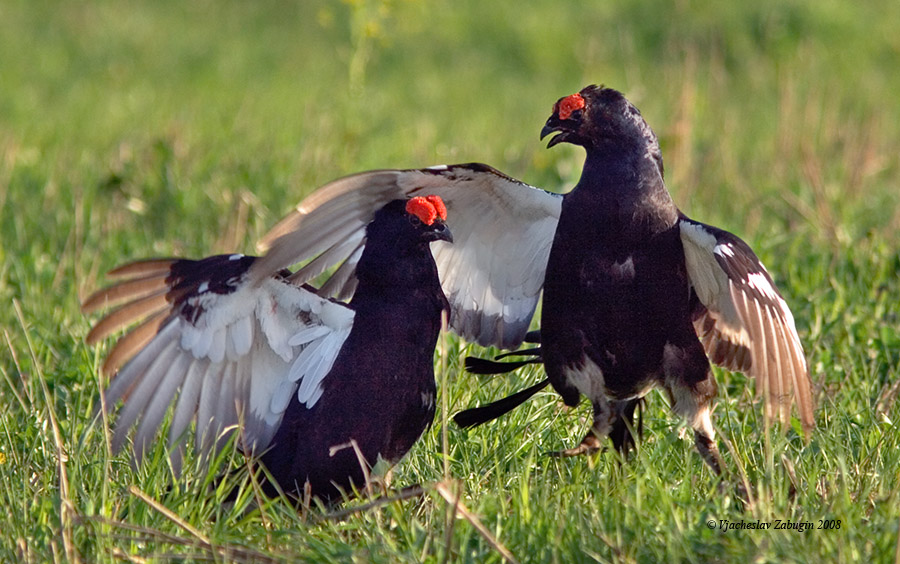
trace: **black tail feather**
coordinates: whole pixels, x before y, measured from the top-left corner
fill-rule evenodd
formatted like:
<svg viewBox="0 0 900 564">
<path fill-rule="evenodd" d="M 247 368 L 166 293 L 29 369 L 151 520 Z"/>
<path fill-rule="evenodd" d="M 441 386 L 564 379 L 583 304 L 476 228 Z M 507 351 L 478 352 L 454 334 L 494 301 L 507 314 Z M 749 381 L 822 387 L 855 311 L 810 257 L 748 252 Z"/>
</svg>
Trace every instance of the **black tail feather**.
<svg viewBox="0 0 900 564">
<path fill-rule="evenodd" d="M 531 331 L 527 332 L 525 337 L 524 342 L 535 344 L 541 344 L 541 329 Z"/>
<path fill-rule="evenodd" d="M 528 364 L 539 364 L 543 362 L 541 347 L 534 347 L 534 348 L 512 351 L 501 354 L 495 357 L 494 361 L 470 356 L 465 358 L 465 367 L 468 372 L 482 375 L 499 374 L 508 373 Z M 528 356 L 533 357 L 528 359 L 520 361 L 504 362 L 495 362 L 498 360 L 514 356 Z"/>
<path fill-rule="evenodd" d="M 546 379 L 526 389 L 484 406 L 468 409 L 457 413 L 453 418 L 455 423 L 459 426 L 463 428 L 473 427 L 493 420 L 499 418 L 523 403 L 549 384 L 549 379 Z M 494 363 L 497 364 L 516 364 L 514 363 Z"/>
<path fill-rule="evenodd" d="M 466 371 L 474 374 L 485 375 L 509 373 L 523 366 L 530 364 L 538 364 L 542 362 L 541 358 L 522 361 L 506 362 L 498 362 L 476 357 L 466 357 L 465 362 Z"/>
<path fill-rule="evenodd" d="M 541 347 L 537 347 L 529 349 L 522 349 L 514 351 L 507 352 L 499 355 L 495 357 L 495 360 L 499 360 L 505 358 L 513 356 L 533 356 L 538 358 L 532 360 L 538 362 L 542 360 L 541 356 L 542 352 Z"/>
</svg>

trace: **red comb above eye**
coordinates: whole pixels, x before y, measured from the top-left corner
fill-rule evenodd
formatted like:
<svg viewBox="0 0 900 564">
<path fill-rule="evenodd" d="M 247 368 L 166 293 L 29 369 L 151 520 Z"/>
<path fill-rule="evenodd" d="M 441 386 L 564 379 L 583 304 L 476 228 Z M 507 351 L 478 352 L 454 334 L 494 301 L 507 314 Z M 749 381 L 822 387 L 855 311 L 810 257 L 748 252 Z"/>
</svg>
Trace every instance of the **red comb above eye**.
<svg viewBox="0 0 900 564">
<path fill-rule="evenodd" d="M 407 213 L 414 215 L 426 225 L 432 225 L 437 218 L 446 219 L 446 208 L 442 200 L 437 195 L 430 195 L 425 197 L 414 197 L 407 202 L 406 209 Z"/>
<path fill-rule="evenodd" d="M 575 111 L 583 109 L 585 106 L 584 98 L 578 92 L 562 99 L 558 104 L 558 112 L 560 120 L 566 120 L 570 118 L 571 114 Z"/>
</svg>

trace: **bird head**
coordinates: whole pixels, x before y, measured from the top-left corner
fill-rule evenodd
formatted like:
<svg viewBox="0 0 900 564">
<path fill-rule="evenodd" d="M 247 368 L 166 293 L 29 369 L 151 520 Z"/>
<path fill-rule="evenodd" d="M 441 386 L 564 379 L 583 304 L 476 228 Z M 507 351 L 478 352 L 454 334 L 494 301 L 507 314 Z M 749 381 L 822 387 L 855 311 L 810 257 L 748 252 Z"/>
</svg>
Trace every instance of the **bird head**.
<svg viewBox="0 0 900 564">
<path fill-rule="evenodd" d="M 421 238 L 428 241 L 441 240 L 453 242 L 452 234 L 446 224 L 447 210 L 443 201 L 438 195 L 429 195 L 411 198 L 405 205 L 405 211 L 408 215 L 409 221 L 419 232 Z"/>
<path fill-rule="evenodd" d="M 356 269 L 356 274 L 360 282 L 380 287 L 409 288 L 423 288 L 433 283 L 439 288 L 438 276 L 430 246 L 433 241 L 452 242 L 452 236 L 445 222 L 447 215 L 445 204 L 437 195 L 393 200 L 380 209 L 366 228 L 366 243 Z"/>
<path fill-rule="evenodd" d="M 367 247 L 373 242 L 379 242 L 399 250 L 422 246 L 437 240 L 452 242 L 452 235 L 445 221 L 447 216 L 446 206 L 439 196 L 433 195 L 415 197 L 408 200 L 400 199 L 390 202 L 376 213 L 372 221 L 367 227 Z"/>
<path fill-rule="evenodd" d="M 642 117 L 639 110 L 628 101 L 619 91 L 601 86 L 589 85 L 577 93 L 559 99 L 554 106 L 552 113 L 541 132 L 541 139 L 552 133 L 559 133 L 548 142 L 548 148 L 560 143 L 565 142 L 582 146 L 587 150 L 600 149 L 605 144 L 613 144 L 617 146 L 639 145 L 654 154 L 659 154 L 658 140 L 652 130 Z"/>
</svg>

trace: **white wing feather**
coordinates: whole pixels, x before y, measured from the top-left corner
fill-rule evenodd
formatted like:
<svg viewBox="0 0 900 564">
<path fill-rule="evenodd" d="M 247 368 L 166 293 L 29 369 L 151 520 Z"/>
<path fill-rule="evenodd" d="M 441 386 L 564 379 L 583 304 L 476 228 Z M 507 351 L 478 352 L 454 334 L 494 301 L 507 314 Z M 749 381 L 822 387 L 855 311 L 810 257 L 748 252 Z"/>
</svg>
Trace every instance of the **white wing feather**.
<svg viewBox="0 0 900 564">
<path fill-rule="evenodd" d="M 106 406 L 112 409 L 120 399 L 125 399 L 117 419 L 113 445 L 117 450 L 124 444 L 130 428 L 136 424 L 135 454 L 139 458 L 163 422 L 166 413 L 174 403 L 174 414 L 167 438 L 171 447 L 183 436 L 192 420 L 196 421 L 195 435 L 198 448 L 205 452 L 228 436 L 229 432 L 240 424 L 244 450 L 261 450 L 269 444 L 294 393 L 301 390 L 298 400 L 311 408 L 322 394 L 322 384 L 350 331 L 355 313 L 343 304 L 333 302 L 282 279 L 269 277 L 254 285 L 239 279 L 230 293 L 207 292 L 208 285 L 196 284 L 200 289 L 173 306 L 168 317 L 151 340 L 139 349 L 121 368 L 105 392 Z M 173 453 L 173 464 L 180 465 L 180 453 Z M 139 312 L 144 316 L 158 314 L 158 310 Z"/>
<path fill-rule="evenodd" d="M 322 187 L 301 202 L 295 211 L 281 222 L 261 241 L 260 247 L 268 253 L 251 268 L 251 277 L 261 278 L 310 256 L 321 255 L 292 276 L 294 283 L 303 283 L 329 267 L 344 263 L 337 275 L 341 278 L 324 283 L 323 288 L 331 295 L 345 296 L 356 281 L 351 271 L 359 258 L 364 228 L 378 210 L 391 200 L 435 193 L 443 199 L 449 212 L 447 221 L 454 238 L 453 245 L 436 242 L 432 247 L 444 292 L 451 305 L 450 326 L 460 334 L 483 345 L 493 344 L 508 348 L 518 346 L 527 331 L 541 292 L 549 253 L 558 221 L 562 197 L 519 182 L 485 165 L 468 164 L 408 170 L 385 170 L 362 173 L 337 180 Z"/>
<path fill-rule="evenodd" d="M 813 400 L 807 364 L 791 312 L 765 268 L 746 243 L 730 233 L 683 217 L 679 225 L 689 281 L 703 308 L 694 322 L 698 335 L 712 361 L 729 369 L 745 372 L 756 379 L 759 394 L 766 398 L 766 418 L 780 420 L 784 425 L 789 422 L 792 398 L 797 405 L 800 419 L 806 434 L 814 427 Z"/>
</svg>

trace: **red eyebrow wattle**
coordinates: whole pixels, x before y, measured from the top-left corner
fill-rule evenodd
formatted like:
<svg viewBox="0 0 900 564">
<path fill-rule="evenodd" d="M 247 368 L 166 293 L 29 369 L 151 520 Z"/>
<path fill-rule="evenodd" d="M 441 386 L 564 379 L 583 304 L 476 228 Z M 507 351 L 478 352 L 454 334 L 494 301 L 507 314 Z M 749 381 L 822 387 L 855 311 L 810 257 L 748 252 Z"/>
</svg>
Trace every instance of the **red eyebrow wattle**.
<svg viewBox="0 0 900 564">
<path fill-rule="evenodd" d="M 434 205 L 437 215 L 443 220 L 447 220 L 447 212 L 446 205 L 440 197 L 436 195 L 429 195 L 424 198 Z"/>
<path fill-rule="evenodd" d="M 432 225 L 439 216 L 444 220 L 446 216 L 446 209 L 441 199 L 437 196 L 431 195 L 432 196 L 420 197 L 422 196 L 411 198 L 406 205 L 406 212 L 414 215 L 426 225 Z M 439 209 L 436 203 L 441 207 Z"/>
<path fill-rule="evenodd" d="M 572 113 L 585 107 L 585 101 L 579 92 L 561 99 L 558 103 L 558 115 L 561 120 L 565 120 L 569 119 Z"/>
</svg>

